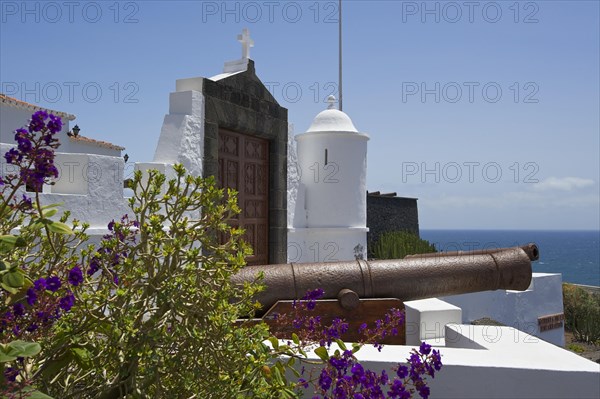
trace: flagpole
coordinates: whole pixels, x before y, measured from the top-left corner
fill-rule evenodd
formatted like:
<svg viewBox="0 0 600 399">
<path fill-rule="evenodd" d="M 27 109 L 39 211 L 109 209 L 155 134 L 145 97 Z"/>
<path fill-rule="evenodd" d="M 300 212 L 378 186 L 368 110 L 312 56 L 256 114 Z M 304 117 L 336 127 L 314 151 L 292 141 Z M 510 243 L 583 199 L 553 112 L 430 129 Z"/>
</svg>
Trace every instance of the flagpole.
<svg viewBox="0 0 600 399">
<path fill-rule="evenodd" d="M 342 101 L 343 97 L 342 92 L 342 0 L 339 0 L 339 14 L 338 18 L 339 33 L 338 31 L 339 37 L 339 79 L 338 83 L 339 89 L 339 110 L 342 111 L 343 109 L 343 105 Z"/>
</svg>

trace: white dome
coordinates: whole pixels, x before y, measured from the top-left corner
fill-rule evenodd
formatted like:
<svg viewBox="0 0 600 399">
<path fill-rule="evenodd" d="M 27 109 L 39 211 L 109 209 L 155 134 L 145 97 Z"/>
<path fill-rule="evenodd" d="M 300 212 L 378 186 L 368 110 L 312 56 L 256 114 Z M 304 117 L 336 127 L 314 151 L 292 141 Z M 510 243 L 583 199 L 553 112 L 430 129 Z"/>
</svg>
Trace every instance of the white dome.
<svg viewBox="0 0 600 399">
<path fill-rule="evenodd" d="M 326 109 L 318 114 L 313 121 L 307 132 L 358 132 L 349 116 L 345 113 L 336 109 Z"/>
</svg>

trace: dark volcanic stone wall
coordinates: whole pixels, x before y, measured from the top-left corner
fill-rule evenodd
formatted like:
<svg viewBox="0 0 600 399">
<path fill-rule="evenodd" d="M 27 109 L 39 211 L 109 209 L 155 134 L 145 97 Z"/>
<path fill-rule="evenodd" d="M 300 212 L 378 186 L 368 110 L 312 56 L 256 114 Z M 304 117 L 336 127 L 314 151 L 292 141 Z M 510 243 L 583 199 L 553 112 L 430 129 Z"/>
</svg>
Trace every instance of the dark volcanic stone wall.
<svg viewBox="0 0 600 399">
<path fill-rule="evenodd" d="M 219 129 L 224 129 L 269 140 L 269 245 L 269 263 L 287 263 L 287 148 L 288 130 L 287 108 L 281 107 L 256 75 L 253 61 L 249 59 L 248 70 L 215 82 L 208 79 L 203 79 L 203 92 L 206 102 L 205 115 L 204 176 L 216 175 L 218 171 L 218 141 Z"/>
<path fill-rule="evenodd" d="M 419 228 L 417 198 L 391 197 L 372 195 L 367 195 L 367 227 L 369 228 L 368 239 L 368 243 L 375 242 L 383 232 L 403 230 L 412 232 L 419 235 Z"/>
</svg>

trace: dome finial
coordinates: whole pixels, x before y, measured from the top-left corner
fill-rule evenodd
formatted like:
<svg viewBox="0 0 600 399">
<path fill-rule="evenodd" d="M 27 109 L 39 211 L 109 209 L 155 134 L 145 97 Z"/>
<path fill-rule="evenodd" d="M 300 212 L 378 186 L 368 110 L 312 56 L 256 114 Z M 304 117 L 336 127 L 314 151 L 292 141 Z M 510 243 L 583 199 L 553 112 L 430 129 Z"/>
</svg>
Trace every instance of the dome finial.
<svg viewBox="0 0 600 399">
<path fill-rule="evenodd" d="M 337 99 L 333 95 L 329 95 L 327 98 L 328 105 L 328 109 L 335 109 L 335 104 L 337 103 Z"/>
</svg>

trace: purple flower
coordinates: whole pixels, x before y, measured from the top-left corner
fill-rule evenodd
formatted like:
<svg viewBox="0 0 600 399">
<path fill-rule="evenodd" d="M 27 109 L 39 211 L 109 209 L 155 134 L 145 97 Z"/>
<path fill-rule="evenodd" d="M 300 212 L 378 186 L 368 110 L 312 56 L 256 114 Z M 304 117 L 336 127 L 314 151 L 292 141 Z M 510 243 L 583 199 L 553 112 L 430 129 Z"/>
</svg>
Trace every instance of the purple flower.
<svg viewBox="0 0 600 399">
<path fill-rule="evenodd" d="M 406 388 L 402 382 L 402 381 L 398 380 L 394 380 L 394 382 L 392 383 L 390 391 L 388 391 L 388 396 L 391 398 L 405 399 L 409 399 L 410 397 L 410 392 L 406 391 Z"/>
<path fill-rule="evenodd" d="M 15 164 L 19 162 L 23 159 L 23 155 L 16 149 L 12 148 L 4 154 L 4 156 L 8 164 Z"/>
<path fill-rule="evenodd" d="M 357 363 L 352 366 L 351 371 L 354 376 L 359 378 L 362 376 L 364 376 L 365 372 L 363 366 L 359 363 Z"/>
<path fill-rule="evenodd" d="M 34 282 L 34 286 L 35 290 L 40 291 L 42 291 L 46 289 L 47 285 L 46 279 L 44 278 L 40 278 Z"/>
<path fill-rule="evenodd" d="M 33 207 L 32 203 L 32 199 L 23 194 L 22 197 L 22 203 L 24 208 L 26 209 L 30 209 Z"/>
<path fill-rule="evenodd" d="M 298 380 L 298 384 L 304 388 L 307 389 L 308 387 L 308 383 L 305 379 L 301 378 Z"/>
<path fill-rule="evenodd" d="M 331 387 L 332 379 L 327 370 L 328 369 L 323 369 L 319 377 L 318 383 L 320 388 L 326 391 Z"/>
<path fill-rule="evenodd" d="M 113 282 L 115 285 L 119 285 L 119 278 L 117 274 L 114 270 L 110 270 L 111 276 L 112 276 Z"/>
<path fill-rule="evenodd" d="M 45 121 L 48 117 L 48 113 L 45 111 L 36 111 L 32 116 L 31 123 L 30 121 L 29 128 L 29 132 L 33 133 L 34 132 L 38 132 L 42 130 L 45 126 Z"/>
<path fill-rule="evenodd" d="M 417 388 L 421 397 L 424 399 L 426 399 L 429 397 L 430 393 L 430 389 L 428 386 L 424 385 L 422 385 Z"/>
<path fill-rule="evenodd" d="M 77 265 L 76 264 L 69 272 L 68 280 L 70 284 L 74 286 L 78 286 L 80 284 L 84 281 L 83 274 L 81 268 Z"/>
<path fill-rule="evenodd" d="M 61 286 L 61 282 L 59 278 L 55 276 L 51 276 L 53 277 L 48 278 L 46 288 L 52 292 L 56 292 Z"/>
<path fill-rule="evenodd" d="M 359 327 L 358 332 L 361 333 L 367 329 L 367 325 L 366 323 L 362 323 Z"/>
<path fill-rule="evenodd" d="M 67 312 L 73 307 L 75 300 L 75 299 L 74 295 L 70 292 L 68 292 L 66 296 L 62 297 L 59 302 L 59 304 L 60 308 Z"/>
<path fill-rule="evenodd" d="M 90 264 L 87 272 L 88 276 L 91 276 L 97 272 L 100 268 L 100 262 L 98 258 L 99 257 L 94 257 L 90 260 Z"/>
<path fill-rule="evenodd" d="M 48 128 L 52 134 L 54 134 L 58 132 L 62 129 L 62 122 L 61 118 L 52 114 L 50 115 L 49 116 L 50 120 L 47 125 Z"/>
<path fill-rule="evenodd" d="M 419 349 L 419 352 L 424 355 L 428 355 L 431 351 L 431 345 L 427 344 L 424 342 L 422 342 Z"/>
<path fill-rule="evenodd" d="M 7 381 L 11 382 L 15 382 L 17 377 L 19 373 L 18 369 L 11 367 L 7 367 L 4 371 L 4 376 Z"/>
<path fill-rule="evenodd" d="M 400 378 L 406 378 L 408 375 L 408 367 L 404 366 L 399 366 L 397 372 L 397 376 Z"/>
<path fill-rule="evenodd" d="M 38 311 L 36 314 L 37 319 L 44 324 L 48 323 L 50 320 L 50 316 L 47 312 L 43 311 Z"/>
<path fill-rule="evenodd" d="M 433 367 L 438 371 L 440 370 L 442 366 L 441 357 L 439 350 L 433 350 L 432 356 L 433 362 Z"/>
<path fill-rule="evenodd" d="M 23 316 L 25 311 L 25 308 L 23 304 L 19 302 L 13 305 L 13 312 L 16 317 Z"/>
<path fill-rule="evenodd" d="M 37 301 L 37 296 L 36 292 L 34 288 L 29 288 L 27 291 L 26 296 L 26 300 L 29 306 L 33 306 Z"/>
<path fill-rule="evenodd" d="M 27 153 L 32 150 L 33 146 L 31 141 L 30 141 L 28 137 L 24 137 L 20 135 L 16 134 L 16 138 L 18 145 L 17 149 L 23 153 Z"/>
<path fill-rule="evenodd" d="M 35 112 L 32 116 L 32 120 L 39 120 L 44 121 L 48 118 L 48 114 L 46 111 L 42 110 Z"/>
</svg>

